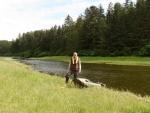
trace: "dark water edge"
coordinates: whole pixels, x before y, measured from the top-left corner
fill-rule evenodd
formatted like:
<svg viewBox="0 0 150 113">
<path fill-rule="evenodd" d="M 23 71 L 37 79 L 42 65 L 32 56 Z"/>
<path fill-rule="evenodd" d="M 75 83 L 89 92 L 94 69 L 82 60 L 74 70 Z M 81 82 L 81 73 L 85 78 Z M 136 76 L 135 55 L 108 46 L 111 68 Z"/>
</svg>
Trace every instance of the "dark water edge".
<svg viewBox="0 0 150 113">
<path fill-rule="evenodd" d="M 82 71 L 80 75 L 79 73 L 79 77 L 81 77 L 89 79 L 94 82 L 101 82 L 105 84 L 107 88 L 117 89 L 118 90 L 129 91 L 135 94 L 137 94 L 143 96 L 150 95 L 150 66 L 135 66 L 119 65 L 101 64 L 82 63 Z M 66 62 L 54 61 L 50 61 L 32 60 L 19 60 L 23 63 L 25 63 L 32 66 L 35 70 L 37 70 L 41 72 L 63 76 L 68 70 L 68 67 L 70 65 Z M 65 82 L 65 77 L 64 80 Z"/>
</svg>

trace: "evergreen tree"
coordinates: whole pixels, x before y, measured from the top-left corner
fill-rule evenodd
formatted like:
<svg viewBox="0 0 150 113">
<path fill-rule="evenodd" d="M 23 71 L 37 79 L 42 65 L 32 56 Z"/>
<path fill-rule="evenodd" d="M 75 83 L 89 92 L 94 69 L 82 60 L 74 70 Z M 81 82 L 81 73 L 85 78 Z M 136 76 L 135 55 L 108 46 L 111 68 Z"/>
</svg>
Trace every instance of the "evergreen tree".
<svg viewBox="0 0 150 113">
<path fill-rule="evenodd" d="M 70 54 L 75 50 L 72 48 L 76 47 L 75 42 L 75 37 L 76 37 L 74 33 L 75 33 L 74 30 L 75 26 L 75 22 L 73 21 L 72 17 L 68 15 L 65 20 L 64 25 L 65 32 L 64 33 L 64 38 L 66 41 L 65 47 L 66 53 L 67 54 L 69 55 Z"/>
<path fill-rule="evenodd" d="M 77 19 L 75 28 L 77 33 L 77 44 L 78 42 L 77 46 L 77 50 L 75 51 L 79 51 L 83 49 L 84 48 L 82 48 L 84 43 L 84 39 L 82 37 L 82 32 L 83 22 L 84 24 L 83 19 L 83 15 L 80 15 Z"/>
<path fill-rule="evenodd" d="M 82 37 L 84 41 L 83 44 L 83 49 L 87 50 L 86 49 L 92 50 L 97 49 L 98 49 L 104 39 L 103 35 L 103 31 L 102 28 L 105 27 L 106 23 L 105 25 L 105 18 L 104 16 L 102 7 L 100 5 L 100 9 L 95 6 L 91 6 L 91 7 L 86 9 L 85 11 L 84 24 L 83 22 L 82 33 L 83 33 Z"/>
<path fill-rule="evenodd" d="M 148 23 L 149 20 L 147 20 L 147 15 L 146 11 L 147 13 L 146 5 L 146 1 L 144 0 L 138 0 L 136 6 L 136 35 L 135 39 L 137 44 L 134 51 L 137 51 L 141 48 L 146 44 L 147 44 L 148 40 L 147 30 L 150 29 L 146 27 Z"/>
<path fill-rule="evenodd" d="M 0 56 L 2 56 L 10 53 L 10 50 L 11 42 L 5 40 L 1 40 L 3 41 L 0 41 Z"/>
<path fill-rule="evenodd" d="M 49 53 L 52 55 L 68 55 L 72 54 L 72 52 L 76 51 L 80 53 L 80 55 L 95 55 L 106 56 L 110 55 L 114 56 L 129 55 L 137 55 L 138 53 L 143 56 L 145 55 L 148 56 L 147 51 L 149 51 L 150 37 L 150 0 L 138 0 L 135 5 L 129 0 L 125 0 L 125 4 L 115 3 L 116 4 L 109 3 L 107 12 L 105 17 L 104 10 L 100 4 L 99 7 L 93 6 L 86 8 L 84 14 L 79 16 L 75 22 L 71 16 L 67 15 L 62 26 L 54 26 L 47 30 L 40 30 L 19 34 L 17 39 L 11 42 L 11 53 L 26 56 L 40 56 L 44 53 Z M 0 50 L 1 54 L 5 54 L 4 50 L 0 44 Z M 49 54 L 43 54 L 48 56 Z"/>
</svg>

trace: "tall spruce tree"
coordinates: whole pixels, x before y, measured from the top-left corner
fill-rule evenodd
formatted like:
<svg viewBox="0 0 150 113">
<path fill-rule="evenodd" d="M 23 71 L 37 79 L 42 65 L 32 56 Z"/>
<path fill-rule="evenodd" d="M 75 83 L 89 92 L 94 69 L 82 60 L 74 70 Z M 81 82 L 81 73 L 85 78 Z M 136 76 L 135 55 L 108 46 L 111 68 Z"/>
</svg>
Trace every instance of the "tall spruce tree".
<svg viewBox="0 0 150 113">
<path fill-rule="evenodd" d="M 64 28 L 65 32 L 64 33 L 64 37 L 66 41 L 65 48 L 66 54 L 68 55 L 72 53 L 74 49 L 75 46 L 76 48 L 75 42 L 75 38 L 74 31 L 75 23 L 70 15 L 68 15 L 65 20 L 64 24 Z"/>
<path fill-rule="evenodd" d="M 83 44 L 82 48 L 86 50 L 88 49 L 89 50 L 99 49 L 99 45 L 100 47 L 103 42 L 104 38 L 103 32 L 103 28 L 106 26 L 105 21 L 105 17 L 103 13 L 104 13 L 103 10 L 103 9 L 100 5 L 100 8 L 98 8 L 95 6 L 91 6 L 91 7 L 86 9 L 85 12 L 84 21 L 82 29 L 82 33 L 83 33 L 82 37 L 84 42 L 83 43 Z"/>
</svg>

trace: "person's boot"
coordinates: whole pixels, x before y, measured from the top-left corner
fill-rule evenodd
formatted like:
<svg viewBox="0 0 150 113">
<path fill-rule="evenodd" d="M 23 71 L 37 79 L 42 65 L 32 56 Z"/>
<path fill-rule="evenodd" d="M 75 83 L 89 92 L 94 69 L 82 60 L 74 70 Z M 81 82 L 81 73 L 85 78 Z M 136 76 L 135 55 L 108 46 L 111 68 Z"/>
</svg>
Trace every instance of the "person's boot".
<svg viewBox="0 0 150 113">
<path fill-rule="evenodd" d="M 66 85 L 68 83 L 69 79 L 68 75 L 67 77 L 66 75 Z"/>
</svg>

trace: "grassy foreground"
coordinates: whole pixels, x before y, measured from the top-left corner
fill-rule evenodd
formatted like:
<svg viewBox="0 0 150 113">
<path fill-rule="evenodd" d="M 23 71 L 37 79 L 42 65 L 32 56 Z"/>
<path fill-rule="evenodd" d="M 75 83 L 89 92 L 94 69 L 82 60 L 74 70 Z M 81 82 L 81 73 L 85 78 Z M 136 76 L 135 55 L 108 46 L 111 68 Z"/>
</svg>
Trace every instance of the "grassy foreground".
<svg viewBox="0 0 150 113">
<path fill-rule="evenodd" d="M 4 58 L 0 58 L 0 113 L 150 113 L 150 97 L 143 97 L 137 96 L 129 92 L 125 92 L 115 91 L 110 89 L 97 87 L 93 87 L 80 89 L 72 87 L 66 86 L 63 78 L 56 76 L 50 76 L 46 74 L 35 71 L 28 66 L 20 63 L 16 61 L 9 61 Z"/>
<path fill-rule="evenodd" d="M 80 57 L 81 61 L 85 63 L 95 63 L 104 64 L 108 64 L 123 65 L 137 65 L 146 66 L 150 66 L 150 57 Z M 37 58 L 33 58 L 33 59 L 48 60 L 53 60 L 62 61 L 66 61 L 68 62 L 70 58 L 69 56 L 53 56 L 49 57 L 45 57 Z"/>
</svg>

